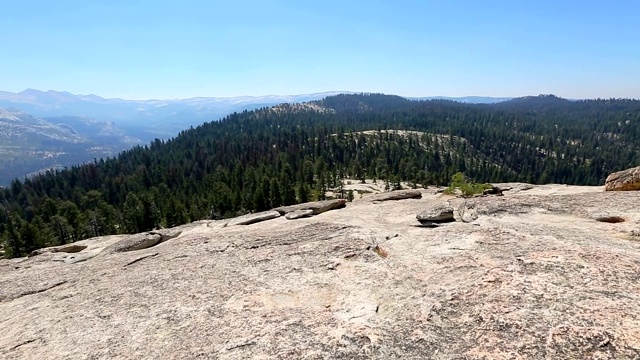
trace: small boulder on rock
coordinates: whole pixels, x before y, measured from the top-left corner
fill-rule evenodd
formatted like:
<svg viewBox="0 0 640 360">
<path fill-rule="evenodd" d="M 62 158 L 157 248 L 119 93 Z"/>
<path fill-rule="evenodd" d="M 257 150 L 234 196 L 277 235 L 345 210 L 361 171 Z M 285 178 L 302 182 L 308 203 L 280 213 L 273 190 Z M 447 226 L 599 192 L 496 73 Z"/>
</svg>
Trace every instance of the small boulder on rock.
<svg viewBox="0 0 640 360">
<path fill-rule="evenodd" d="M 454 210 L 452 206 L 447 202 L 441 203 L 429 208 L 418 214 L 417 214 L 416 218 L 423 224 L 436 223 L 442 223 L 451 222 L 455 221 L 454 214 Z"/>
<path fill-rule="evenodd" d="M 330 210 L 342 208 L 346 206 L 346 199 L 333 199 L 335 200 L 330 200 L 311 202 L 300 204 L 288 206 L 281 207 L 272 209 L 281 215 L 285 215 L 292 212 L 300 210 L 311 210 L 313 211 L 312 215 L 316 215 Z"/>
<path fill-rule="evenodd" d="M 305 210 L 298 210 L 285 214 L 285 218 L 289 220 L 294 220 L 296 219 L 309 217 L 313 216 L 313 210 L 307 209 L 303 209 Z"/>
<path fill-rule="evenodd" d="M 466 223 L 470 223 L 478 219 L 478 212 L 476 206 L 474 202 L 468 202 L 464 201 L 456 206 L 454 210 L 454 216 L 455 220 Z"/>
<path fill-rule="evenodd" d="M 627 191 L 640 190 L 640 167 L 637 167 L 613 173 L 608 176 L 605 182 L 605 191 Z"/>
<path fill-rule="evenodd" d="M 151 247 L 157 245 L 161 241 L 162 237 L 160 234 L 152 233 L 142 233 L 129 236 L 122 240 L 105 248 L 104 252 L 107 253 L 123 252 L 134 251 L 143 249 Z"/>
<path fill-rule="evenodd" d="M 28 257 L 39 255 L 45 253 L 55 253 L 59 252 L 68 253 L 76 253 L 81 251 L 87 248 L 87 245 L 71 244 L 47 248 L 39 249 L 35 250 L 28 254 Z"/>
<path fill-rule="evenodd" d="M 232 219 L 228 222 L 227 226 L 243 225 L 248 225 L 264 221 L 273 219 L 281 216 L 278 211 L 271 210 L 262 212 L 248 214 L 238 217 Z"/>
<path fill-rule="evenodd" d="M 422 192 L 419 190 L 396 190 L 398 191 L 393 191 L 382 193 L 377 194 L 367 197 L 367 200 L 372 201 L 387 201 L 391 200 L 414 199 L 418 199 L 422 198 Z"/>
<path fill-rule="evenodd" d="M 157 234 L 161 236 L 161 240 L 159 242 L 161 243 L 172 239 L 177 237 L 181 235 L 182 231 L 183 230 L 169 229 L 162 229 L 158 230 L 150 231 L 149 234 L 153 235 Z"/>
</svg>

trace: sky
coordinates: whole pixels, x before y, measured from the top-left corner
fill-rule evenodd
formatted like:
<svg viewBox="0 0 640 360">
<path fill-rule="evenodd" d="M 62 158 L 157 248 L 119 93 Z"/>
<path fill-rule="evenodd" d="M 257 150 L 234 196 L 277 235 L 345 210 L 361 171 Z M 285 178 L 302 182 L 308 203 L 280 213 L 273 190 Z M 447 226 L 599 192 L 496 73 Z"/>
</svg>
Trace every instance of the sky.
<svg viewBox="0 0 640 360">
<path fill-rule="evenodd" d="M 329 91 L 379 92 L 407 96 L 501 96 L 510 97 L 550 93 L 569 98 L 640 98 L 640 1 L 544 0 L 533 1 L 429 0 L 345 0 L 303 1 L 297 0 L 221 1 L 112 0 L 108 1 L 22 0 L 3 2 L 0 7 L 0 45 L 0 90 L 16 92 L 29 88 L 133 99 L 160 99 L 210 96 L 214 97 L 301 94 Z"/>
</svg>

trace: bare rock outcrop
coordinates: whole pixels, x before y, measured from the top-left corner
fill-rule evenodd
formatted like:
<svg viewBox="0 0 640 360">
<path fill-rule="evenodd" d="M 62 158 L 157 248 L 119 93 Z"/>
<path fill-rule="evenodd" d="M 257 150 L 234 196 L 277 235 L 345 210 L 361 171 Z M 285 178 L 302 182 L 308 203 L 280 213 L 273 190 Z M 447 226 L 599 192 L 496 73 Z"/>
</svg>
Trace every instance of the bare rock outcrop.
<svg viewBox="0 0 640 360">
<path fill-rule="evenodd" d="M 116 248 L 132 248 L 129 235 L 98 237 L 76 243 L 87 247 L 78 253 L 44 252 L 38 256 L 0 261 L 0 359 L 252 359 L 530 359 L 634 359 L 640 352 L 640 242 L 632 235 L 640 223 L 639 193 L 603 192 L 601 188 L 572 187 L 544 185 L 499 196 L 449 200 L 445 213 L 473 212 L 473 222 L 457 221 L 428 230 L 414 227 L 416 213 L 443 204 L 443 195 L 425 193 L 420 201 L 354 202 L 344 209 L 299 221 L 272 220 L 253 226 L 221 226 L 222 222 L 205 221 L 179 227 L 180 235 L 151 248 L 134 251 L 104 251 Z M 70 265 L 61 259 L 96 253 L 102 254 Z M 163 234 L 141 234 L 137 237 L 161 242 Z M 604 215 L 625 218 L 624 222 L 596 221 Z"/>
<path fill-rule="evenodd" d="M 301 218 L 310 217 L 314 215 L 313 210 L 309 209 L 300 209 L 302 210 L 297 210 L 287 213 L 286 212 L 285 218 L 289 220 L 293 220 Z"/>
<path fill-rule="evenodd" d="M 244 225 L 248 225 L 268 220 L 274 219 L 281 216 L 279 212 L 271 210 L 272 211 L 267 211 L 255 213 L 251 213 L 231 219 L 227 224 L 227 226 Z"/>
<path fill-rule="evenodd" d="M 444 202 L 431 206 L 416 215 L 416 217 L 421 223 L 442 223 L 451 222 L 455 221 L 454 214 L 454 209 L 449 202 Z"/>
<path fill-rule="evenodd" d="M 124 239 L 104 249 L 105 253 L 118 252 L 126 252 L 139 250 L 151 247 L 157 245 L 162 240 L 162 236 L 157 233 L 144 233 L 140 234 L 130 235 Z"/>
<path fill-rule="evenodd" d="M 388 201 L 392 200 L 413 199 L 418 199 L 422 198 L 422 192 L 419 190 L 398 190 L 376 194 L 365 198 L 370 201 Z"/>
<path fill-rule="evenodd" d="M 144 233 L 129 235 L 123 235 L 124 238 L 105 248 L 104 252 L 108 253 L 117 252 L 125 252 L 141 250 L 155 246 L 161 243 L 177 237 L 181 235 L 182 230 L 176 229 L 163 229 L 159 230 L 155 230 Z"/>
<path fill-rule="evenodd" d="M 76 253 L 81 251 L 87 248 L 87 245 L 73 244 L 68 244 L 59 246 L 40 249 L 35 250 L 31 252 L 28 256 L 30 257 L 39 255 L 47 252 L 52 253 L 58 252 L 69 253 Z"/>
<path fill-rule="evenodd" d="M 312 210 L 312 215 L 316 215 L 330 210 L 344 208 L 346 205 L 346 199 L 335 199 L 333 200 L 328 200 L 311 202 L 300 204 L 288 206 L 280 207 L 272 210 L 279 212 L 282 216 L 292 212 L 302 210 Z"/>
<path fill-rule="evenodd" d="M 640 166 L 632 168 L 610 174 L 607 178 L 605 182 L 605 191 L 627 191 L 640 190 Z"/>
<path fill-rule="evenodd" d="M 173 239 L 181 235 L 183 231 L 183 230 L 178 228 L 174 229 L 169 228 L 171 229 L 163 229 L 155 230 L 148 232 L 151 235 L 156 235 L 156 234 L 161 236 L 161 238 L 159 242 L 160 243 Z"/>
</svg>

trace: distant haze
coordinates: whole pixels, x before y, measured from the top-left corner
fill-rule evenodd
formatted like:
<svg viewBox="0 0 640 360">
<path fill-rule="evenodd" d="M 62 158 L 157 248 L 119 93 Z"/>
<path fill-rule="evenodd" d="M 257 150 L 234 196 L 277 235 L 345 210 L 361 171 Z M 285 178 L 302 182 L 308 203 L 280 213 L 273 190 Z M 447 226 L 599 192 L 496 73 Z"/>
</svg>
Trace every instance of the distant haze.
<svg viewBox="0 0 640 360">
<path fill-rule="evenodd" d="M 350 91 L 336 91 L 310 94 L 225 97 L 199 97 L 184 99 L 158 100 L 136 100 L 108 99 L 93 95 L 77 95 L 62 91 L 44 91 L 28 89 L 18 93 L 0 91 L 0 108 L 8 108 L 17 109 L 38 117 L 67 116 L 87 116 L 102 121 L 111 121 L 126 129 L 137 129 L 130 134 L 147 141 L 156 137 L 173 137 L 180 131 L 207 121 L 215 121 L 231 113 L 284 103 L 307 102 Z M 469 103 L 493 103 L 510 99 L 508 98 L 474 97 L 465 97 L 457 98 L 436 96 L 410 99 L 447 99 Z"/>
</svg>

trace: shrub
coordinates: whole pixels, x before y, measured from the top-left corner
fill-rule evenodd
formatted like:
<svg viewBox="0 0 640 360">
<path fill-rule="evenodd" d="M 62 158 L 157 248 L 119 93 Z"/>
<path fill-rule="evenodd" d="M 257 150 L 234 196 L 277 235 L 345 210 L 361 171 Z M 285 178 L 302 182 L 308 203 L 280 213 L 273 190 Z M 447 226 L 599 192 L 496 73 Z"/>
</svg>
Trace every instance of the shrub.
<svg viewBox="0 0 640 360">
<path fill-rule="evenodd" d="M 493 186 L 489 184 L 479 184 L 474 182 L 470 182 L 463 173 L 459 172 L 452 176 L 451 182 L 449 186 L 445 191 L 445 194 L 454 194 L 456 188 L 460 189 L 463 196 L 472 196 L 478 194 L 482 194 L 484 190 L 493 188 Z"/>
</svg>

